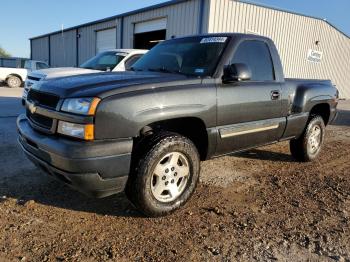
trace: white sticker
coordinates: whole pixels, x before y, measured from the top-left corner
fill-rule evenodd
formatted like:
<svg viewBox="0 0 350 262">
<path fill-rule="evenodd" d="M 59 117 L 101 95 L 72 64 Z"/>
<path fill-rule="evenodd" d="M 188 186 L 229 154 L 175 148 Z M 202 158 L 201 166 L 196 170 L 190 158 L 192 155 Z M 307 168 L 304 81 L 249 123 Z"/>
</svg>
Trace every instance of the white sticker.
<svg viewBox="0 0 350 262">
<path fill-rule="evenodd" d="M 200 43 L 202 44 L 209 43 L 224 43 L 227 39 L 227 37 L 211 37 L 207 38 L 203 38 Z"/>
<path fill-rule="evenodd" d="M 321 62 L 323 57 L 323 53 L 322 51 L 318 51 L 310 49 L 309 48 L 307 55 L 307 60 L 311 62 L 318 63 L 320 63 Z"/>
<path fill-rule="evenodd" d="M 195 69 L 195 73 L 201 74 L 204 73 L 204 69 Z"/>
</svg>

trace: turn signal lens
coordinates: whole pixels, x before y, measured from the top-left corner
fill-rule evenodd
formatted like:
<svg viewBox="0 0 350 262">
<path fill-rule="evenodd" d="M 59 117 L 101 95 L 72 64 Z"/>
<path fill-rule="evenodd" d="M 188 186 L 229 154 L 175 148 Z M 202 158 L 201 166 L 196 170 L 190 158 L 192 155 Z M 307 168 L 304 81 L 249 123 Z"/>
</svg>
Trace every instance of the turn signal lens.
<svg viewBox="0 0 350 262">
<path fill-rule="evenodd" d="M 85 135 L 84 139 L 87 140 L 94 140 L 94 125 L 92 124 L 87 124 L 89 125 L 85 125 L 85 132 L 84 137 Z"/>
<path fill-rule="evenodd" d="M 91 116 L 95 115 L 96 111 L 98 105 L 101 100 L 100 98 L 93 98 L 92 103 L 91 101 L 90 107 L 88 113 L 88 115 L 92 115 Z"/>
<path fill-rule="evenodd" d="M 94 125 L 92 124 L 88 124 L 86 125 L 71 123 L 63 121 L 59 121 L 58 125 L 57 132 L 64 135 L 78 138 L 91 141 L 92 140 L 94 140 Z"/>
</svg>

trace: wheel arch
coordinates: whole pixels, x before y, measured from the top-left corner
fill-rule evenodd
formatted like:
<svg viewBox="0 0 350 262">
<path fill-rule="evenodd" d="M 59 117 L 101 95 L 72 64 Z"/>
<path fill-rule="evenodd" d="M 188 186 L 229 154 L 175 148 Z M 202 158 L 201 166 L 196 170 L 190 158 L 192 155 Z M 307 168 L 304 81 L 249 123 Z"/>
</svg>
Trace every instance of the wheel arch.
<svg viewBox="0 0 350 262">
<path fill-rule="evenodd" d="M 331 111 L 330 106 L 328 103 L 321 103 L 313 106 L 310 111 L 310 117 L 314 116 L 312 115 L 317 115 L 321 116 L 326 126 L 329 122 L 330 116 Z"/>
<path fill-rule="evenodd" d="M 13 73 L 9 74 L 6 78 L 6 82 L 8 79 L 9 78 L 12 76 L 18 77 L 21 81 L 23 84 L 23 79 L 22 78 L 19 74 Z"/>
<path fill-rule="evenodd" d="M 180 117 L 166 120 L 162 120 L 150 123 L 145 126 L 139 130 L 140 136 L 135 138 L 135 140 L 139 140 L 146 136 L 156 133 L 164 131 L 172 132 L 177 133 L 189 139 L 193 142 L 197 149 L 200 155 L 201 160 L 207 159 L 208 153 L 209 140 L 208 135 L 204 121 L 202 119 L 195 117 Z"/>
</svg>

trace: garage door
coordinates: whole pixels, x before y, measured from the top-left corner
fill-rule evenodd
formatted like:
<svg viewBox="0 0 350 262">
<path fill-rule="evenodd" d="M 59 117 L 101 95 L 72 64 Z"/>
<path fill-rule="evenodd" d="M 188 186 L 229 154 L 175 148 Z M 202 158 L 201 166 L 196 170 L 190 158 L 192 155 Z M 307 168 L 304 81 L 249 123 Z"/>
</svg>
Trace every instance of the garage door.
<svg viewBox="0 0 350 262">
<path fill-rule="evenodd" d="M 167 19 L 166 18 L 162 18 L 160 19 L 156 19 L 138 23 L 135 24 L 135 32 L 133 33 L 138 34 L 148 32 L 163 30 L 167 29 L 166 28 L 167 23 Z"/>
<path fill-rule="evenodd" d="M 116 28 L 111 28 L 113 29 L 109 29 L 95 32 L 97 33 L 96 44 L 96 49 L 97 53 L 110 49 L 115 49 L 116 47 Z"/>
</svg>

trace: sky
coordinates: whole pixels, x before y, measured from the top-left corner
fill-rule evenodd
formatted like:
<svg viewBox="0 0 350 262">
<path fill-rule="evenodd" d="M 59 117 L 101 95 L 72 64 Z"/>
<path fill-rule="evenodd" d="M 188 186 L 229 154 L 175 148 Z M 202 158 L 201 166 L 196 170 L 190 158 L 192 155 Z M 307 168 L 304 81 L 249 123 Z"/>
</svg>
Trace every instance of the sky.
<svg viewBox="0 0 350 262">
<path fill-rule="evenodd" d="M 29 57 L 30 53 L 30 49 L 29 38 L 61 29 L 62 25 L 66 28 L 80 24 L 104 18 L 151 5 L 167 1 L 163 0 L 133 0 L 129 1 L 123 0 L 61 0 L 57 1 L 51 0 L 1 0 L 0 31 L 0 45 L 13 56 L 24 57 Z M 327 0 L 251 0 L 250 2 L 258 3 L 318 17 L 326 19 L 348 35 L 350 35 L 350 0 L 335 0 L 331 1 Z"/>
</svg>

